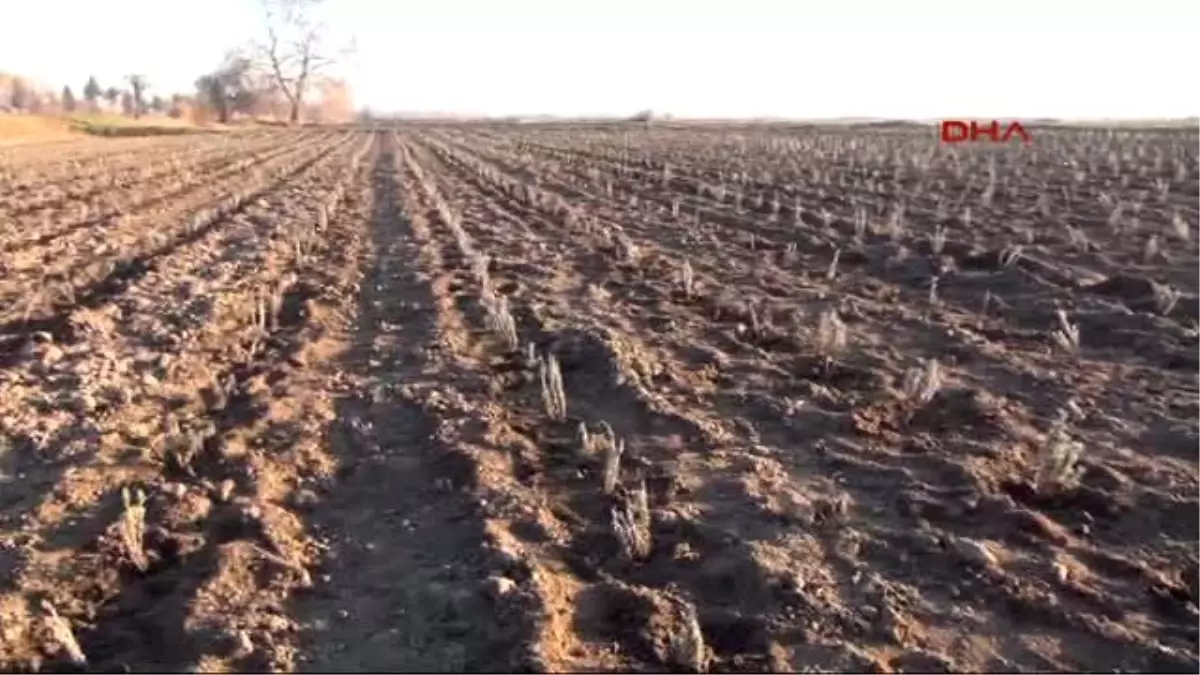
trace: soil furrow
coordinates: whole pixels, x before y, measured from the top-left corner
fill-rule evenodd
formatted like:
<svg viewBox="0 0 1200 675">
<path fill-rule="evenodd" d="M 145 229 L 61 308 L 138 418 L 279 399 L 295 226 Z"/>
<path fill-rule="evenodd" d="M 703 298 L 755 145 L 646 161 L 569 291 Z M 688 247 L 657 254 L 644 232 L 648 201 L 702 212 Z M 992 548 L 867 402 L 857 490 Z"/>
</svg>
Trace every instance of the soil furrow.
<svg viewBox="0 0 1200 675">
<path fill-rule="evenodd" d="M 473 375 L 443 351 L 460 324 L 447 323 L 435 291 L 445 260 L 412 196 L 411 176 L 401 173 L 397 146 L 389 139 L 373 176 L 374 206 L 367 235 L 357 328 L 344 365 L 351 390 L 336 400 L 337 418 L 329 429 L 328 442 L 337 461 L 336 473 L 312 519 L 329 548 L 324 580 L 310 597 L 298 601 L 296 611 L 308 628 L 302 639 L 303 669 L 319 673 L 342 669 L 405 672 L 471 672 L 522 669 L 531 617 L 523 616 L 524 603 L 504 595 L 503 581 L 488 572 L 504 560 L 486 545 L 486 530 L 477 492 L 479 468 L 472 456 L 473 416 Z"/>
</svg>

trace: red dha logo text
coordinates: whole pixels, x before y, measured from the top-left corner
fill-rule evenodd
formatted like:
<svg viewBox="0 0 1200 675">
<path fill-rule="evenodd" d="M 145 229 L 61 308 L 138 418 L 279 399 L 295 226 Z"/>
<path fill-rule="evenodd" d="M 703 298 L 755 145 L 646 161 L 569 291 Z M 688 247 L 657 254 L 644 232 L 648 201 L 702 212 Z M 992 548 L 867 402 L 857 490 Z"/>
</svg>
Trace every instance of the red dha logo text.
<svg viewBox="0 0 1200 675">
<path fill-rule="evenodd" d="M 1011 122 L 1004 126 L 996 120 L 985 123 L 975 121 L 943 120 L 940 127 L 941 139 L 942 143 L 980 142 L 981 137 L 987 137 L 992 143 L 1008 143 L 1015 137 L 1019 137 L 1025 143 L 1031 142 L 1032 138 L 1020 122 L 1016 121 Z"/>
</svg>

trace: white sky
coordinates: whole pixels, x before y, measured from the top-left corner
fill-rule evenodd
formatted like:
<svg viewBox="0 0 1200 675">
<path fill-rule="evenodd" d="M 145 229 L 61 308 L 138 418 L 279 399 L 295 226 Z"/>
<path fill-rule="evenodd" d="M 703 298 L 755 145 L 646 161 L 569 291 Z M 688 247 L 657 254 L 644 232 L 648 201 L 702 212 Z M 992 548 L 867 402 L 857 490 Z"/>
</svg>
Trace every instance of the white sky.
<svg viewBox="0 0 1200 675">
<path fill-rule="evenodd" d="M 345 70 L 358 102 L 379 110 L 573 114 L 628 114 L 646 108 L 681 116 L 902 117 L 1179 117 L 1200 115 L 1196 46 L 1200 41 L 1200 3 L 1193 0 L 1140 0 L 1136 2 L 892 0 L 741 0 L 721 3 L 702 0 L 429 0 L 327 0 L 325 11 L 339 32 L 356 36 L 359 52 Z M 193 80 L 261 26 L 256 0 L 5 0 L 0 45 L 0 70 L 31 75 L 57 87 L 69 82 L 77 91 L 93 72 L 106 87 L 134 71 L 147 74 L 159 93 L 190 90 Z"/>
</svg>

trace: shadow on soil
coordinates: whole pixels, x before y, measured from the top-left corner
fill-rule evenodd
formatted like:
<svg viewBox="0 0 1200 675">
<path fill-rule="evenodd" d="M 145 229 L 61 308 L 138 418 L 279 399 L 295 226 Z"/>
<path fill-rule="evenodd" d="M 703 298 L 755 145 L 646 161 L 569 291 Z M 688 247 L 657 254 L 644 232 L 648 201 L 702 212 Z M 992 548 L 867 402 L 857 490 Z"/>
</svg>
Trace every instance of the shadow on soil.
<svg viewBox="0 0 1200 675">
<path fill-rule="evenodd" d="M 385 146 L 374 172 L 375 205 L 370 226 L 374 254 L 364 274 L 359 305 L 360 324 L 344 368 L 373 386 L 360 387 L 337 402 L 337 418 L 328 430 L 327 441 L 339 464 L 334 479 L 310 519 L 315 534 L 330 548 L 315 591 L 295 603 L 294 614 L 306 626 L 301 669 L 313 672 L 510 672 L 528 669 L 519 662 L 519 650 L 528 643 L 527 620 L 508 615 L 487 597 L 483 523 L 474 498 L 475 469 L 471 459 L 434 439 L 439 424 L 419 404 L 392 392 L 391 383 L 407 383 L 423 376 L 421 350 L 434 340 L 434 304 L 429 286 L 416 280 L 398 263 L 416 260 L 419 247 L 399 206 L 394 149 L 384 137 Z"/>
</svg>

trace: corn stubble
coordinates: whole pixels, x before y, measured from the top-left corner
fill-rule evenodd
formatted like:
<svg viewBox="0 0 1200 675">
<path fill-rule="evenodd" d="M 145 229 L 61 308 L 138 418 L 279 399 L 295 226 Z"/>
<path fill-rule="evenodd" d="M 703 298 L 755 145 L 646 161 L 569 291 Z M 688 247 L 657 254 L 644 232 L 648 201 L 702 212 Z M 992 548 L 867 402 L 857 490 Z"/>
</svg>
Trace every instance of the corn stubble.
<svg viewBox="0 0 1200 675">
<path fill-rule="evenodd" d="M 160 574 L 158 500 L 238 510 L 263 528 L 260 540 L 225 544 L 260 567 L 249 581 L 220 569 L 210 584 L 243 583 L 220 614 L 194 601 L 187 620 L 228 629 L 236 658 L 206 654 L 184 667 L 236 669 L 244 662 L 286 664 L 302 648 L 267 608 L 298 590 L 332 582 L 346 598 L 375 598 L 368 579 L 438 579 L 454 599 L 457 666 L 484 653 L 471 642 L 504 616 L 504 640 L 553 639 L 546 670 L 894 669 L 873 646 L 854 647 L 855 661 L 811 641 L 870 642 L 844 626 L 870 626 L 906 657 L 931 624 L 1025 670 L 1048 662 L 1088 671 L 1114 667 L 1071 633 L 1095 607 L 1070 603 L 1081 616 L 1049 647 L 1038 628 L 1010 621 L 1014 597 L 1031 615 L 1061 611 L 1064 587 L 1156 623 L 1123 625 L 1122 645 L 1149 648 L 1165 668 L 1192 663 L 1179 616 L 1194 617 L 1175 514 L 1149 498 L 1120 507 L 1163 528 L 1135 544 L 1103 538 L 1102 483 L 1135 483 L 1168 504 L 1186 503 L 1195 468 L 1148 452 L 1130 460 L 1103 429 L 1163 429 L 1163 445 L 1192 433 L 1195 421 L 1174 415 L 1196 390 L 1180 373 L 1198 331 L 1194 281 L 1181 272 L 1197 255 L 1194 151 L 1134 133 L 1047 130 L 1029 147 L 936 146 L 906 130 L 667 124 L 651 119 L 631 125 L 386 125 L 365 144 L 330 130 L 287 131 L 315 141 L 215 150 L 211 161 L 165 150 L 121 176 L 103 161 L 0 163 L 0 183 L 29 187 L 1 206 L 12 284 L 3 340 L 16 336 L 4 439 L 28 438 L 39 454 L 57 453 L 66 423 L 97 416 L 106 438 L 95 466 L 73 466 L 31 518 L 87 506 L 68 491 L 85 474 L 99 495 L 121 488 L 122 512 L 107 534 L 117 541 L 123 604 L 186 569 Z M 363 538 L 342 575 L 314 575 L 320 555 L 345 544 L 314 539 L 307 520 L 356 523 L 338 504 L 385 510 L 418 501 L 437 515 L 460 491 L 406 444 L 379 441 L 408 421 L 388 407 L 394 383 L 438 424 L 437 439 L 479 462 L 471 490 L 497 542 L 514 540 L 503 574 L 486 599 L 496 611 L 459 611 L 480 599 L 452 584 L 499 575 L 462 558 L 441 561 L 436 537 L 455 537 L 463 523 L 416 510 Z M 142 669 L 154 655 L 131 647 L 118 665 L 104 645 L 132 625 L 108 617 L 91 584 L 107 578 L 84 551 L 52 551 L 90 574 L 32 608 L 41 653 L 80 667 Z M 936 606 L 924 617 L 902 601 L 931 581 L 953 589 L 1004 578 L 971 606 L 981 622 L 964 629 Z M 363 451 L 378 470 L 396 503 L 369 503 L 338 470 Z M 902 516 L 928 532 L 885 540 L 891 555 L 932 564 L 891 567 L 882 588 L 872 556 Z M 309 364 L 288 350 L 297 334 L 332 353 L 368 352 L 362 374 L 332 356 Z M 90 397 L 105 376 L 123 399 L 66 401 L 42 384 L 80 381 Z M 51 552 L 33 551 L 14 594 L 48 586 Z M 632 589 L 639 605 L 582 612 L 598 587 Z M 333 404 L 368 386 L 371 419 L 346 420 Z M 944 670 L 976 671 L 992 664 L 964 651 L 935 655 Z M 371 652 L 351 635 L 320 665 L 341 667 Z M 1117 559 L 1154 577 L 1153 600 L 1113 570 Z M 372 326 L 316 325 L 310 305 L 325 315 L 371 316 Z M 996 545 L 1035 538 L 1052 565 Z M 753 605 L 763 588 L 774 605 L 823 604 L 794 616 Z M 546 537 L 516 536 L 515 515 L 534 514 Z M 284 311 L 303 288 L 322 290 L 299 318 Z M 1078 395 L 1046 428 L 1038 404 Z M 331 454 L 325 425 L 333 418 L 350 441 Z M 379 619 L 347 609 L 365 635 L 382 635 Z M 852 603 L 821 589 L 861 587 L 871 602 Z M 131 470 L 108 436 L 139 446 Z M 405 621 L 443 618 L 411 603 Z M 95 196 L 49 188 L 79 179 Z M 997 512 L 984 526 L 969 515 L 982 503 Z M 577 351 L 565 337 L 572 331 L 597 339 Z M 1142 352 L 1135 367 L 1120 363 L 1135 340 Z M 307 494 L 310 481 L 331 488 L 328 501 Z M 383 474 L 400 455 L 409 474 Z M 525 616 L 552 617 L 523 634 Z M 371 276 L 349 272 L 370 255 Z M 2 654 L 0 670 L 29 667 Z M 81 242 L 96 240 L 100 253 L 84 257 Z M 544 605 L 505 613 L 507 601 Z M 978 627 L 1005 625 L 1004 641 Z M 138 616 L 162 610 L 151 597 Z M 1077 518 L 1095 529 L 1059 527 Z M 387 153 L 364 154 L 381 138 Z"/>
</svg>

